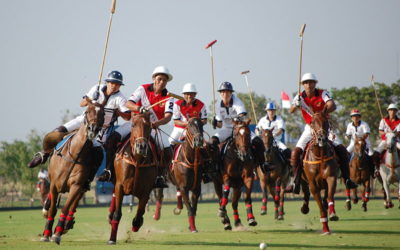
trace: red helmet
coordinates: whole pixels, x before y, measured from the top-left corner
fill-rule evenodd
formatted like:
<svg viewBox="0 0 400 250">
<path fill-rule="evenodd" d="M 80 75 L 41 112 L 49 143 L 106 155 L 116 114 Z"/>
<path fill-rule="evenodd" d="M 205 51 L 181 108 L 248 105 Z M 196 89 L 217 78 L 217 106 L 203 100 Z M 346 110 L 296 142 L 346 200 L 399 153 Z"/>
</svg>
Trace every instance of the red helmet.
<svg viewBox="0 0 400 250">
<path fill-rule="evenodd" d="M 357 116 L 355 115 L 361 116 L 361 114 L 359 110 L 357 109 L 352 109 L 350 115 L 351 116 Z"/>
</svg>

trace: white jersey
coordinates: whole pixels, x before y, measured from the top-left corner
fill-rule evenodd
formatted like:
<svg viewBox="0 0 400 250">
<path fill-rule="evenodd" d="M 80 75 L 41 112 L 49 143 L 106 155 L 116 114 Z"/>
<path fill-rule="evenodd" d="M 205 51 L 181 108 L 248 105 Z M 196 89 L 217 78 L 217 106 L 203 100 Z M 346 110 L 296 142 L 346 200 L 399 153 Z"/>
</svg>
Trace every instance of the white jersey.
<svg viewBox="0 0 400 250">
<path fill-rule="evenodd" d="M 385 120 L 386 119 L 381 119 L 379 126 L 379 130 L 382 131 L 384 131 L 386 133 L 396 132 L 400 132 L 400 123 L 396 126 L 395 126 L 393 130 L 391 129 Z"/>
<path fill-rule="evenodd" d="M 279 129 L 285 130 L 285 123 L 283 119 L 279 116 L 275 116 L 273 120 L 269 120 L 268 115 L 262 117 L 258 123 L 256 127 L 257 129 L 262 130 L 269 129 L 269 130 L 273 129 L 273 134 L 277 133 L 278 130 L 279 132 Z M 282 132 L 280 135 L 276 136 L 274 136 L 274 139 L 277 141 L 281 141 L 283 134 Z"/>
<path fill-rule="evenodd" d="M 114 93 L 109 97 L 105 106 L 104 107 L 104 111 L 105 111 L 103 128 L 107 128 L 115 122 L 118 116 L 117 115 L 117 110 L 118 110 L 123 113 L 129 111 L 129 110 L 126 106 L 127 99 L 125 97 L 119 90 L 118 92 Z M 100 104 L 104 103 L 105 98 L 105 94 L 104 93 L 107 87 L 106 84 L 101 84 L 99 90 L 99 97 L 97 101 L 96 102 Z M 97 91 L 98 85 L 94 85 L 89 91 L 86 95 L 86 96 L 93 100 L 93 96 L 96 91 Z"/>
<path fill-rule="evenodd" d="M 184 105 L 180 102 L 178 101 L 174 103 L 173 114 L 172 119 L 175 120 L 180 120 L 184 122 L 188 122 L 188 118 L 193 117 L 198 117 L 201 119 L 207 119 L 207 112 L 206 105 L 203 104 L 200 100 L 196 99 L 194 104 L 192 105 Z"/>
<path fill-rule="evenodd" d="M 141 106 L 148 107 L 152 105 L 159 101 L 167 99 L 166 101 L 160 103 L 160 104 L 153 107 L 149 110 L 150 114 L 150 121 L 155 122 L 162 119 L 165 113 L 173 113 L 174 99 L 167 96 L 167 91 L 165 88 L 160 95 L 155 95 L 153 88 L 153 84 L 145 84 L 138 87 L 129 98 L 128 101 L 132 101 L 136 104 Z"/>
<path fill-rule="evenodd" d="M 364 121 L 360 121 L 360 124 L 357 126 L 355 126 L 353 122 L 349 123 L 347 127 L 346 134 L 349 138 L 350 136 L 352 141 L 353 140 L 355 139 L 355 136 L 361 137 L 365 135 L 366 134 L 370 134 L 370 129 L 369 125 L 365 122 Z"/>
<path fill-rule="evenodd" d="M 225 107 L 224 108 L 222 100 L 218 106 L 217 104 L 216 116 L 216 120 L 218 121 L 222 121 L 223 125 L 222 126 L 226 128 L 233 128 L 233 124 L 232 119 L 236 117 L 241 114 L 246 114 L 247 112 L 244 105 L 240 99 L 234 95 L 232 95 L 229 107 Z"/>
</svg>

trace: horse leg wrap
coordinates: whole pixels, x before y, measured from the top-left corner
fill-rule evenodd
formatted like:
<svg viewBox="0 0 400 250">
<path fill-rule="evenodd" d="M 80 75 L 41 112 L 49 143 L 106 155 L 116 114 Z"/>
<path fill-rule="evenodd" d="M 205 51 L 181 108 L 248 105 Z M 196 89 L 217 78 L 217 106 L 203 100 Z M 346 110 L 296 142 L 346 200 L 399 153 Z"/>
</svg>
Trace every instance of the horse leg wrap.
<svg viewBox="0 0 400 250">
<path fill-rule="evenodd" d="M 112 229 L 110 237 L 110 241 L 112 241 L 116 242 L 117 237 L 117 233 L 119 224 L 119 221 L 117 220 L 113 220 L 112 219 L 111 224 Z"/>
<path fill-rule="evenodd" d="M 157 200 L 156 203 L 156 207 L 155 212 L 153 216 L 154 221 L 155 220 L 159 220 L 160 219 L 161 209 L 162 204 L 161 201 Z"/>
<path fill-rule="evenodd" d="M 233 210 L 233 216 L 235 221 L 238 221 L 239 219 L 239 217 L 238 210 Z"/>
<path fill-rule="evenodd" d="M 225 185 L 223 189 L 223 197 L 221 199 L 221 204 L 219 205 L 223 206 L 226 206 L 228 202 L 228 198 L 230 190 L 230 187 L 227 185 Z"/>
<path fill-rule="evenodd" d="M 109 209 L 109 212 L 112 213 L 115 211 L 116 205 L 116 198 L 114 192 L 112 195 L 112 198 Z"/>
<path fill-rule="evenodd" d="M 44 232 L 43 231 L 43 236 L 47 237 L 51 236 L 52 226 L 53 228 L 54 218 L 52 217 L 48 217 L 47 220 Z"/>
<path fill-rule="evenodd" d="M 182 209 L 183 209 L 183 205 L 181 192 L 179 190 L 176 195 L 177 197 L 177 208 Z"/>
<path fill-rule="evenodd" d="M 323 233 L 328 233 L 330 232 L 328 224 L 328 219 L 325 217 L 321 217 L 320 220 L 321 224 L 322 222 L 323 228 Z"/>
<path fill-rule="evenodd" d="M 64 226 L 66 217 L 62 212 L 60 215 L 60 217 L 58 223 L 55 230 L 55 233 L 60 233 L 61 235 L 64 229 Z"/>
<path fill-rule="evenodd" d="M 246 204 L 247 219 L 249 220 L 250 219 L 254 219 L 254 217 L 252 209 L 252 204 L 250 203 L 251 204 Z"/>
<path fill-rule="evenodd" d="M 281 203 L 280 201 L 279 208 L 279 215 L 283 215 L 284 213 L 283 209 L 284 205 L 284 204 L 283 200 Z"/>
<path fill-rule="evenodd" d="M 328 201 L 328 206 L 329 214 L 331 214 L 335 213 L 334 202 L 330 201 L 329 203 Z"/>
<path fill-rule="evenodd" d="M 191 233 L 192 232 L 198 231 L 197 230 L 195 224 L 195 216 L 188 216 L 189 225 Z"/>
<path fill-rule="evenodd" d="M 132 231 L 135 232 L 139 231 L 140 228 L 143 224 L 143 217 L 135 217 L 132 222 Z"/>
<path fill-rule="evenodd" d="M 280 186 L 277 186 L 275 187 L 276 193 L 274 197 L 275 202 L 276 201 L 280 200 Z"/>
<path fill-rule="evenodd" d="M 345 193 L 346 191 L 346 198 L 347 196 L 349 200 L 351 195 L 350 194 L 350 189 L 346 189 Z"/>
<path fill-rule="evenodd" d="M 262 210 L 266 211 L 267 209 L 267 198 L 263 198 L 262 200 L 262 204 L 261 209 Z"/>
<path fill-rule="evenodd" d="M 66 218 L 66 223 L 64 229 L 65 230 L 73 229 L 73 226 L 75 222 L 74 219 L 74 213 L 76 212 L 72 211 L 69 211 L 68 216 Z"/>
<path fill-rule="evenodd" d="M 368 202 L 369 200 L 369 195 L 370 193 L 369 192 L 365 192 L 365 202 Z"/>
</svg>

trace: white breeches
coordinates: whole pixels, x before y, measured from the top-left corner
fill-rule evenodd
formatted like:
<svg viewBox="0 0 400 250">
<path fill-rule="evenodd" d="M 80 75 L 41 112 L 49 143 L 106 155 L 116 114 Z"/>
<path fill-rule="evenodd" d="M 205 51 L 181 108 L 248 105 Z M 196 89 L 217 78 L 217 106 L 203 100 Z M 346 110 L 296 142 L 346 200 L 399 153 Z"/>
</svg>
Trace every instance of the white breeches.
<svg viewBox="0 0 400 250">
<path fill-rule="evenodd" d="M 279 140 L 276 140 L 277 145 L 279 148 L 280 149 L 283 151 L 287 149 L 287 146 Z"/>
<path fill-rule="evenodd" d="M 371 156 L 373 155 L 373 150 L 370 142 L 368 138 L 366 140 L 366 146 L 368 151 L 368 155 Z M 353 138 L 350 142 L 350 143 L 347 148 L 347 151 L 350 153 L 352 153 L 354 149 L 355 140 L 354 142 Z"/>
<path fill-rule="evenodd" d="M 170 144 L 177 144 L 186 134 L 186 130 L 184 128 L 174 127 L 168 140 Z"/>
<path fill-rule="evenodd" d="M 382 140 L 378 145 L 376 149 L 377 152 L 381 153 L 387 148 L 387 144 L 386 141 Z M 396 145 L 397 149 L 400 150 L 400 142 L 397 142 Z"/>
<path fill-rule="evenodd" d="M 311 128 L 307 123 L 304 128 L 304 130 L 297 143 L 296 146 L 297 147 L 301 148 L 304 152 L 304 150 L 308 142 L 312 139 Z"/>
<path fill-rule="evenodd" d="M 156 143 L 161 149 L 166 148 L 170 146 L 170 144 L 168 140 L 168 136 L 158 130 L 152 129 L 151 134 L 151 136 L 155 139 Z M 123 124 L 114 131 L 118 132 L 121 135 L 121 139 L 125 138 L 130 132 L 131 130 L 131 121 L 128 121 Z"/>
<path fill-rule="evenodd" d="M 71 120 L 63 125 L 67 130 L 69 132 L 71 132 L 75 130 L 79 129 L 84 120 L 84 115 L 80 115 L 75 118 Z"/>
<path fill-rule="evenodd" d="M 213 135 L 219 138 L 220 143 L 224 142 L 228 137 L 232 136 L 233 128 L 229 128 L 223 127 L 219 129 L 218 129 L 217 133 Z M 251 132 L 251 140 L 253 140 L 255 136 L 258 136 L 255 133 Z"/>
</svg>

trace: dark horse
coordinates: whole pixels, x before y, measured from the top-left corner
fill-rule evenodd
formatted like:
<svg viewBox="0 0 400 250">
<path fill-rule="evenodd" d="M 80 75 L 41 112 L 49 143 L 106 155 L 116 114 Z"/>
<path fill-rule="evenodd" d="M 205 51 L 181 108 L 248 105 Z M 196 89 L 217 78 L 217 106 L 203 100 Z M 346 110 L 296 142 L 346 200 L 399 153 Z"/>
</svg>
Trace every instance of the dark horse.
<svg viewBox="0 0 400 250">
<path fill-rule="evenodd" d="M 241 194 L 241 188 L 245 186 L 245 200 L 247 215 L 248 225 L 253 226 L 258 225 L 253 215 L 252 206 L 251 193 L 253 184 L 254 176 L 255 162 L 254 157 L 251 151 L 251 136 L 249 126 L 250 120 L 245 121 L 240 119 L 234 119 L 233 138 L 227 142 L 225 152 L 222 161 L 223 163 L 222 178 L 213 178 L 215 189 L 220 200 L 219 215 L 222 219 L 221 221 L 224 225 L 224 230 L 231 230 L 232 228 L 229 217 L 227 215 L 226 206 L 228 202 L 228 198 L 231 186 L 233 189 L 232 206 L 234 219 L 236 228 L 242 226 L 238 211 L 238 204 Z"/>
<path fill-rule="evenodd" d="M 50 182 L 50 192 L 48 198 L 50 205 L 47 215 L 47 220 L 41 241 L 48 241 L 51 234 L 55 216 L 57 211 L 57 202 L 59 193 L 69 192 L 66 202 L 61 212 L 59 220 L 52 238 L 53 241 L 60 245 L 61 235 L 66 233 L 70 229 L 72 229 L 74 222 L 74 214 L 80 200 L 86 191 L 85 185 L 87 185 L 88 180 L 93 180 L 95 174 L 102 160 L 102 154 L 98 147 L 94 148 L 92 140 L 96 137 L 103 125 L 104 121 L 104 110 L 102 105 L 94 104 L 90 102 L 84 115 L 84 122 L 79 129 L 65 145 L 60 151 L 55 151 L 51 157 L 48 169 Z"/>
<path fill-rule="evenodd" d="M 198 200 L 201 192 L 201 185 L 202 167 L 204 163 L 201 154 L 205 144 L 203 136 L 203 124 L 200 118 L 190 118 L 186 128 L 186 134 L 184 142 L 176 149 L 176 155 L 172 163 L 169 174 L 170 179 L 180 193 L 183 199 L 183 201 L 188 211 L 189 228 L 191 232 L 197 232 L 195 221 Z M 179 200 L 178 201 L 178 206 L 174 211 L 175 215 L 180 213 Z M 192 191 L 191 202 L 189 198 L 189 191 Z M 180 199 L 179 195 L 177 199 Z"/>
<path fill-rule="evenodd" d="M 284 189 L 285 189 L 290 177 L 288 165 L 280 152 L 278 146 L 277 146 L 273 136 L 273 129 L 267 129 L 261 131 L 261 137 L 264 144 L 265 150 L 264 154 L 265 158 L 268 163 L 268 169 L 260 167 L 257 168 L 257 174 L 258 174 L 263 195 L 262 202 L 261 213 L 262 215 L 266 214 L 267 210 L 267 204 L 268 190 L 271 195 L 274 201 L 275 205 L 275 219 L 279 220 L 283 220 L 284 210 Z"/>
<path fill-rule="evenodd" d="M 326 113 L 315 113 L 312 118 L 311 127 L 313 137 L 305 149 L 303 164 L 304 164 L 304 172 L 302 176 L 302 187 L 304 194 L 304 203 L 301 209 L 302 213 L 307 214 L 309 211 L 309 204 L 310 190 L 320 210 L 320 221 L 323 225 L 323 234 L 330 234 L 327 215 L 327 207 L 329 210 L 329 219 L 332 221 L 336 221 L 339 219 L 335 212 L 334 203 L 334 196 L 336 189 L 337 182 L 338 164 L 333 146 L 328 139 L 329 122 L 328 122 Z M 325 189 L 324 201 L 321 197 L 321 190 Z"/>
<path fill-rule="evenodd" d="M 137 197 L 139 201 L 136 215 L 132 222 L 132 231 L 137 232 L 143 224 L 143 217 L 150 194 L 157 175 L 157 171 L 158 161 L 156 155 L 156 145 L 152 140 L 150 134 L 151 132 L 150 113 L 132 115 L 132 123 L 130 139 L 118 152 L 114 162 L 115 170 L 115 175 L 114 192 L 109 211 L 109 221 L 111 225 L 111 235 L 108 244 L 116 244 L 118 227 L 122 214 L 122 203 L 124 195 L 133 195 Z"/>
<path fill-rule="evenodd" d="M 349 165 L 350 169 L 350 178 L 355 181 L 356 184 L 363 184 L 364 188 L 362 195 L 362 200 L 363 202 L 362 207 L 364 211 L 367 211 L 367 203 L 369 200 L 369 195 L 371 191 L 371 187 L 370 186 L 371 182 L 371 178 L 373 174 L 373 167 L 371 161 L 367 158 L 366 149 L 366 142 L 364 138 L 356 136 L 354 144 L 354 150 L 351 156 Z M 351 210 L 351 204 L 350 189 L 346 189 L 346 194 L 347 198 L 346 201 L 346 206 L 347 210 Z M 355 205 L 358 201 L 357 192 L 357 188 L 352 189 L 353 193 L 353 202 Z"/>
<path fill-rule="evenodd" d="M 41 202 L 42 206 L 44 206 L 48 197 L 48 196 L 50 189 L 50 185 L 49 181 L 45 178 L 40 178 L 40 179 L 37 185 L 38 192 L 40 192 Z"/>
</svg>

